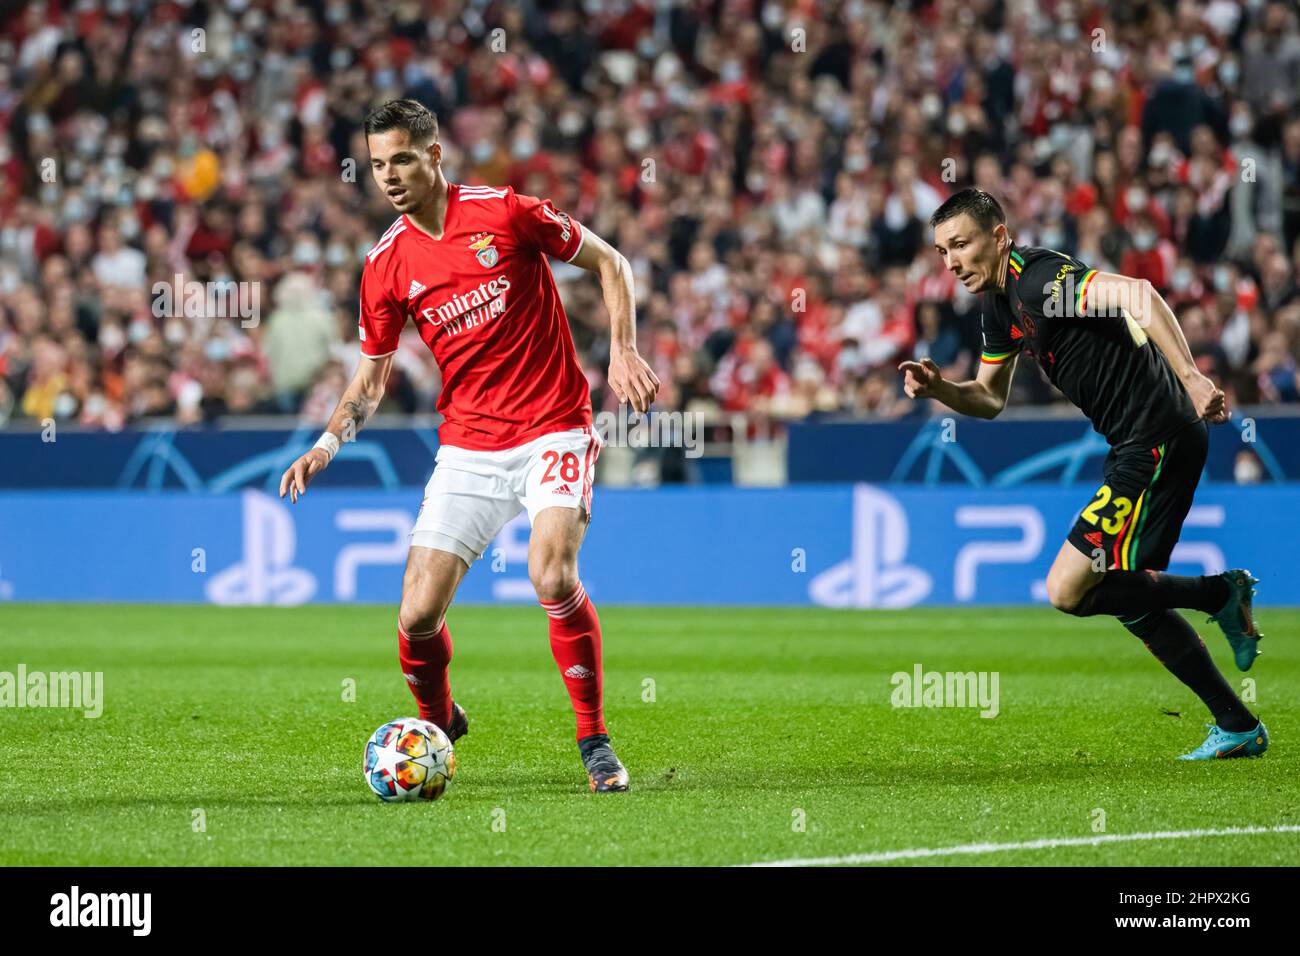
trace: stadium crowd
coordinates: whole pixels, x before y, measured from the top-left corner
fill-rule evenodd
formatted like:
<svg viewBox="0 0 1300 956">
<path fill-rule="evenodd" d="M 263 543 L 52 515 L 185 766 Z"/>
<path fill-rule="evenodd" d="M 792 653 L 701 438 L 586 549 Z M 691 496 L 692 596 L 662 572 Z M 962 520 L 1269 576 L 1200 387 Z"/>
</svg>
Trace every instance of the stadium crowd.
<svg viewBox="0 0 1300 956">
<path fill-rule="evenodd" d="M 587 0 L 581 3 L 381 0 L 35 0 L 0 20 L 0 422 L 54 419 L 113 429 L 156 415 L 186 426 L 238 414 L 288 414 L 324 421 L 356 363 L 357 290 L 364 253 L 395 216 L 369 178 L 361 121 L 367 109 L 394 96 L 414 96 L 439 114 L 447 178 L 547 196 L 618 247 L 635 267 L 641 348 L 665 385 L 660 406 L 742 411 L 774 421 L 828 413 L 896 417 L 916 408 L 901 395 L 896 361 L 926 355 L 955 375 L 970 375 L 978 354 L 979 310 L 929 247 L 927 217 L 949 192 L 973 182 L 1001 198 L 1017 242 L 1071 251 L 1094 267 L 1148 278 L 1174 306 L 1199 363 L 1241 404 L 1297 402 L 1300 334 L 1300 27 L 1288 3 L 939 0 L 898 4 L 857 0 Z M 554 265 L 599 410 L 615 407 L 604 381 L 608 323 L 594 279 L 570 266 Z M 387 402 L 391 410 L 429 411 L 440 386 L 433 358 L 408 328 Z M 1032 363 L 1020 363 L 1014 402 L 1060 401 Z"/>
</svg>

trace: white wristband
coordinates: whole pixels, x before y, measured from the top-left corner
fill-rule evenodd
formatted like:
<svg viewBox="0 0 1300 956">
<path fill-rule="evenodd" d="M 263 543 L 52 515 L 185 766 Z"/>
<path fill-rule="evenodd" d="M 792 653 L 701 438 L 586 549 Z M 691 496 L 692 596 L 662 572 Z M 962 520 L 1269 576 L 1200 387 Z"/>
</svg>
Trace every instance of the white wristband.
<svg viewBox="0 0 1300 956">
<path fill-rule="evenodd" d="M 340 447 L 340 441 L 335 435 L 327 431 L 321 435 L 313 447 L 324 450 L 327 454 L 330 461 L 335 457 Z"/>
</svg>

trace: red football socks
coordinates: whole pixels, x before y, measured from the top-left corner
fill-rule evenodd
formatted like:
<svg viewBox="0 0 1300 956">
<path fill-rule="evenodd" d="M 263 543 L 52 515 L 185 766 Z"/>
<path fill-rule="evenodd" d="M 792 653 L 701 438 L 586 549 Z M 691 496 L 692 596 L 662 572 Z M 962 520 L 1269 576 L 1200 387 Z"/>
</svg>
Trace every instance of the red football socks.
<svg viewBox="0 0 1300 956">
<path fill-rule="evenodd" d="M 580 581 L 567 596 L 556 602 L 540 602 L 548 614 L 551 648 L 569 694 L 576 718 L 577 738 L 606 733 L 602 709 L 603 675 L 601 660 L 601 629 L 596 611 Z"/>
<path fill-rule="evenodd" d="M 445 619 L 438 631 L 412 635 L 398 625 L 399 649 L 399 660 L 409 686 L 418 704 L 419 718 L 432 722 L 445 732 L 449 727 L 452 713 L 449 680 L 449 665 L 452 654 L 452 645 L 449 631 Z"/>
</svg>

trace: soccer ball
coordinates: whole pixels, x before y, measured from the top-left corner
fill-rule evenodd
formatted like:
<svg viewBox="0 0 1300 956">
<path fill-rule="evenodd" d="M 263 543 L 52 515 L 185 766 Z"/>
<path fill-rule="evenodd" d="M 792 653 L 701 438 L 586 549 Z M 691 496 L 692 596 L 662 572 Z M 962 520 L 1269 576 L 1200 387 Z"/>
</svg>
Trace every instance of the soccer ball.
<svg viewBox="0 0 1300 956">
<path fill-rule="evenodd" d="M 445 733 L 434 724 L 418 718 L 406 717 L 388 722 L 376 730 L 366 742 L 363 757 L 363 776 L 370 789 L 384 801 L 393 802 L 420 800 L 434 801 L 442 795 L 454 776 L 455 760 L 452 745 Z"/>
</svg>

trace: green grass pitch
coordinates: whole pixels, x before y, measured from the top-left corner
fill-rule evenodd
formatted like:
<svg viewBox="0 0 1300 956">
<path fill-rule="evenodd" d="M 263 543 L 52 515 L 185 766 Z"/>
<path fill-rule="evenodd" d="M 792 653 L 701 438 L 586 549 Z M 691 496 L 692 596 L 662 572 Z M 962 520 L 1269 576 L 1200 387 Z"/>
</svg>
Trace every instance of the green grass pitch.
<svg viewBox="0 0 1300 956">
<path fill-rule="evenodd" d="M 1265 652 L 1249 675 L 1274 744 L 1263 758 L 1187 764 L 1172 759 L 1203 740 L 1201 704 L 1111 619 L 1078 620 L 1047 609 L 950 609 L 874 612 L 797 609 L 604 608 L 607 724 L 634 787 L 629 794 L 591 795 L 577 754 L 567 697 L 549 652 L 544 614 L 536 607 L 453 608 L 453 695 L 469 712 L 472 732 L 457 745 L 457 776 L 446 797 L 432 804 L 383 805 L 365 787 L 359 769 L 364 740 L 380 723 L 416 709 L 397 665 L 393 607 L 243 609 L 185 606 L 0 605 L 0 671 L 103 671 L 105 712 L 96 720 L 65 709 L 0 709 L 0 865 L 591 865 L 735 864 L 1047 839 L 1084 839 L 1107 834 L 1300 824 L 1299 610 L 1262 609 Z M 1300 863 L 1300 832 L 1274 832 L 934 857 L 920 863 L 979 865 L 1271 865 Z M 973 709 L 891 707 L 891 675 L 920 663 L 928 671 L 997 671 L 1001 713 L 988 720 Z M 1221 634 L 1191 616 L 1234 687 L 1242 684 Z"/>
</svg>

